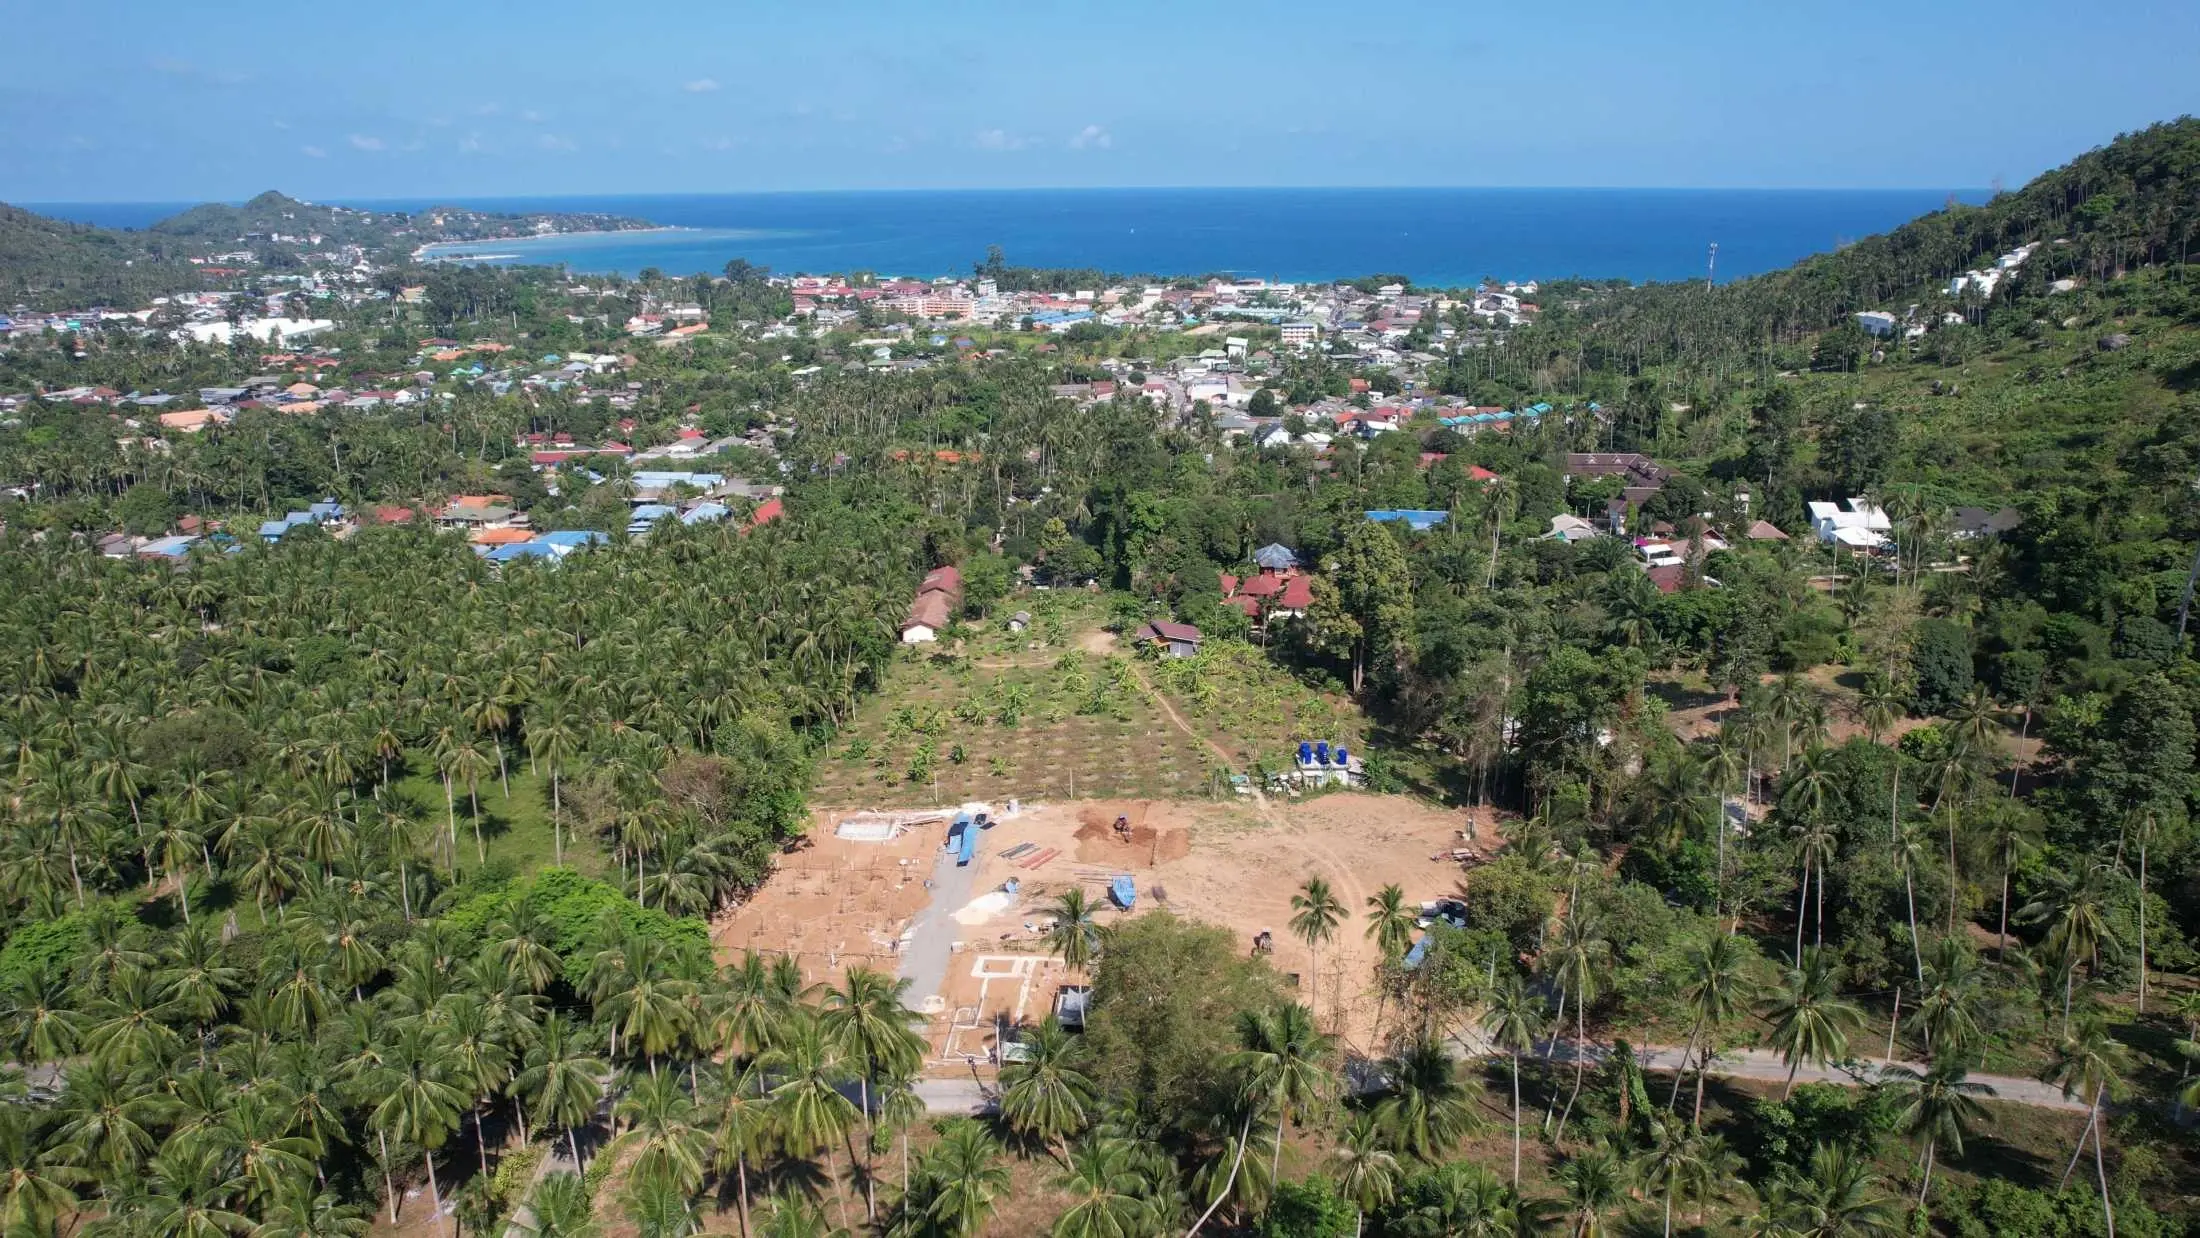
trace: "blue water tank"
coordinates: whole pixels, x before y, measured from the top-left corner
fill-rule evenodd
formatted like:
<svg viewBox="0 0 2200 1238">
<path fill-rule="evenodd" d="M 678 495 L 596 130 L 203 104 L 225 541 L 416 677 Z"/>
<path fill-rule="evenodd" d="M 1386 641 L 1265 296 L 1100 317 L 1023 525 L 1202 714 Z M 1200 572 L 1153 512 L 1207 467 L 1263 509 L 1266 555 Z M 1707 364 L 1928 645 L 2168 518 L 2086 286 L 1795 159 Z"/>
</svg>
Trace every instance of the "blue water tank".
<svg viewBox="0 0 2200 1238">
<path fill-rule="evenodd" d="M 1312 763 L 1312 744 L 1307 741 L 1301 741 L 1298 746 L 1298 756 L 1299 762 L 1302 766 Z"/>
<path fill-rule="evenodd" d="M 1340 767 L 1348 766 L 1348 754 L 1346 748 L 1341 745 L 1334 749 L 1334 763 Z"/>
<path fill-rule="evenodd" d="M 1329 744 L 1325 741 L 1318 741 L 1315 745 L 1315 755 L 1319 764 L 1325 765 L 1329 764 Z"/>
</svg>

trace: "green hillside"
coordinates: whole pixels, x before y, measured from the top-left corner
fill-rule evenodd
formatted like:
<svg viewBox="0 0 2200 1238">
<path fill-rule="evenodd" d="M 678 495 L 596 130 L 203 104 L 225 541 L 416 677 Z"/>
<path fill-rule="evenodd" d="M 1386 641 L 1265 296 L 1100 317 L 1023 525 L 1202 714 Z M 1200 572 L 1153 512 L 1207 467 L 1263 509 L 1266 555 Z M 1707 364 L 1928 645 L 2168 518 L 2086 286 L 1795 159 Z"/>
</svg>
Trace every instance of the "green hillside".
<svg viewBox="0 0 2200 1238">
<path fill-rule="evenodd" d="M 23 301 L 41 305 L 81 306 L 104 303 L 129 303 L 151 293 L 182 285 L 192 276 L 187 266 L 166 259 L 163 248 L 149 243 L 143 235 L 70 223 L 45 217 L 0 203 L 0 305 Z"/>
</svg>

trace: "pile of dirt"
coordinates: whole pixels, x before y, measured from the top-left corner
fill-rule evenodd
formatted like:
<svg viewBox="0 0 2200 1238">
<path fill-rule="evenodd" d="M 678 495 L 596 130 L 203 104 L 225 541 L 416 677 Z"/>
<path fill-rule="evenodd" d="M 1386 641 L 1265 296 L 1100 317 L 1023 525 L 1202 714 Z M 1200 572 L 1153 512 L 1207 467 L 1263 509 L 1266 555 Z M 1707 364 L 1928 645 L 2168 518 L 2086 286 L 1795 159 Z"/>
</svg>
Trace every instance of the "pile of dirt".
<svg viewBox="0 0 2200 1238">
<path fill-rule="evenodd" d="M 1078 813 L 1079 824 L 1075 834 L 1077 861 L 1123 868 L 1146 868 L 1190 855 L 1191 832 L 1182 826 L 1151 820 L 1153 805 L 1146 800 L 1121 803 L 1102 802 L 1084 807 Z M 1118 830 L 1115 823 L 1120 817 L 1127 822 L 1128 830 Z"/>
</svg>

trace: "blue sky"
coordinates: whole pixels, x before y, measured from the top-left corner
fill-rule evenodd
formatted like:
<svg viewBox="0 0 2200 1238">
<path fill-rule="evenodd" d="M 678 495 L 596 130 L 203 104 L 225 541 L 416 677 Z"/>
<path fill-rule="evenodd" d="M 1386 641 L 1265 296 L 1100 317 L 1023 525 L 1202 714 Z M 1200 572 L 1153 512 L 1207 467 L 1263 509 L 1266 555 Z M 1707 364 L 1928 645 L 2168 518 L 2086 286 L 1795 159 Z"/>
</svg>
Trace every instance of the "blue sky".
<svg viewBox="0 0 2200 1238">
<path fill-rule="evenodd" d="M 241 197 L 272 187 L 312 199 L 868 188 L 1204 185 L 1971 187 L 2021 180 L 2126 130 L 2194 108 L 2200 2 L 1945 0 L 1894 6 L 1802 0 L 1452 0 L 1448 3 L 1048 3 L 573 3 L 569 0 L 337 4 L 0 0 L 12 55 L 0 92 L 0 200 L 165 201 Z"/>
</svg>

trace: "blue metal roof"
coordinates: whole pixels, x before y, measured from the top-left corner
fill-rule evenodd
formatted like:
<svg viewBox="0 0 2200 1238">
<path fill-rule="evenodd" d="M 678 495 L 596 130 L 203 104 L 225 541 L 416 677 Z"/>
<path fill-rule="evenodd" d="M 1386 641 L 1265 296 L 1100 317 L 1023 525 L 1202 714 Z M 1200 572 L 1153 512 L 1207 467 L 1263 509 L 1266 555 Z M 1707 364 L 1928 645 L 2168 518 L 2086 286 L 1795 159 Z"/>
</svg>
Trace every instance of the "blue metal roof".
<svg viewBox="0 0 2200 1238">
<path fill-rule="evenodd" d="M 545 533 L 534 540 L 539 543 L 555 547 L 575 548 L 605 543 L 609 541 L 609 535 L 601 531 L 589 530 L 563 530 Z"/>
<path fill-rule="evenodd" d="M 517 543 L 495 548 L 486 557 L 492 562 L 508 562 L 521 559 L 534 558 L 556 559 L 557 555 L 555 548 L 542 542 L 531 541 L 523 543 Z"/>
</svg>

